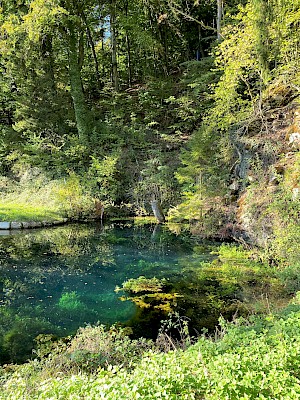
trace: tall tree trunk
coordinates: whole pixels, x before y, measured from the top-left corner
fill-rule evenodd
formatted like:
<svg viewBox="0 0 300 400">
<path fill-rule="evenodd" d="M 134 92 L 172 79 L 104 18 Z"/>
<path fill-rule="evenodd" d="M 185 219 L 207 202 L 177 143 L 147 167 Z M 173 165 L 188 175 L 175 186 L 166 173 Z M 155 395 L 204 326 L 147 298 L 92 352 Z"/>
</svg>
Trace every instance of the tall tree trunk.
<svg viewBox="0 0 300 400">
<path fill-rule="evenodd" d="M 96 78 L 97 84 L 99 88 L 100 86 L 100 80 L 99 65 L 96 52 L 95 45 L 90 28 L 89 27 L 86 17 L 83 11 L 81 13 L 82 19 L 85 25 L 86 29 L 86 31 L 89 43 L 91 47 L 93 57 L 94 61 Z"/>
<path fill-rule="evenodd" d="M 217 37 L 218 41 L 221 41 L 222 37 L 221 36 L 221 26 L 223 11 L 223 0 L 217 0 Z"/>
<path fill-rule="evenodd" d="M 198 26 L 198 45 L 200 53 L 202 58 L 205 58 L 205 54 L 203 49 L 202 42 L 201 26 L 199 24 Z M 197 59 L 198 61 L 198 56 Z M 200 57 L 199 58 L 200 60 Z"/>
<path fill-rule="evenodd" d="M 130 88 L 132 85 L 132 74 L 131 55 L 131 51 L 130 40 L 129 35 L 127 29 L 126 30 L 125 37 L 126 41 L 127 53 L 127 62 L 128 80 L 128 84 Z M 126 1 L 125 8 L 125 12 L 126 18 L 128 15 L 128 1 Z"/>
<path fill-rule="evenodd" d="M 54 69 L 53 53 L 52 42 L 52 36 L 48 34 L 46 34 L 42 37 L 41 48 L 42 56 L 45 61 L 45 71 L 48 77 L 51 84 L 51 91 L 53 95 L 56 95 L 57 93 L 55 80 Z"/>
<path fill-rule="evenodd" d="M 92 123 L 85 100 L 82 83 L 80 67 L 79 63 L 78 44 L 78 39 L 73 24 L 69 22 L 69 35 L 68 39 L 69 45 L 69 75 L 71 91 L 76 121 L 77 128 L 79 136 L 82 140 L 87 141 L 91 130 Z"/>
<path fill-rule="evenodd" d="M 110 29 L 111 43 L 112 75 L 112 81 L 114 89 L 117 91 L 119 90 L 118 67 L 117 60 L 117 52 L 116 31 L 116 4 L 115 0 L 111 0 L 110 21 Z"/>
</svg>

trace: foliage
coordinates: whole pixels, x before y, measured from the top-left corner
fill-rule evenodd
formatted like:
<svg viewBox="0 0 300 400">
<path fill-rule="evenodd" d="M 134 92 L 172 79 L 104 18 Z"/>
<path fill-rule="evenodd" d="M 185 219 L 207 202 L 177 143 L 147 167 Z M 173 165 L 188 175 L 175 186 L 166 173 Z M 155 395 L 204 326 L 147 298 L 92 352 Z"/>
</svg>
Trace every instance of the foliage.
<svg viewBox="0 0 300 400">
<path fill-rule="evenodd" d="M 58 180 L 54 180 L 50 178 L 37 167 L 31 168 L 28 166 L 14 166 L 22 169 L 16 172 L 15 180 L 10 179 L 8 187 L 2 194 L 0 198 L 0 214 L 2 220 L 25 221 L 29 220 L 38 221 L 47 221 L 60 220 L 66 216 L 72 219 L 79 219 L 89 216 L 93 217 L 95 204 L 91 192 L 82 185 L 80 177 L 74 173 L 70 173 L 68 178 Z"/>
<path fill-rule="evenodd" d="M 94 373 L 100 368 L 110 369 L 113 365 L 128 369 L 131 369 L 146 351 L 150 351 L 154 347 L 154 343 L 150 340 L 142 339 L 132 340 L 128 337 L 131 333 L 131 328 L 121 328 L 116 326 L 112 326 L 107 330 L 104 325 L 92 326 L 89 325 L 84 328 L 80 328 L 72 339 L 64 345 L 59 342 L 53 342 L 46 358 L 41 359 L 45 370 L 44 379 L 53 374 L 56 375 L 58 366 L 63 369 L 65 374 L 68 375 L 85 372 Z M 42 356 L 44 350 L 41 346 L 41 353 L 38 348 L 37 354 Z"/>
<path fill-rule="evenodd" d="M 71 173 L 69 178 L 65 179 L 59 183 L 54 189 L 54 194 L 57 196 L 57 200 L 60 205 L 60 209 L 67 217 L 76 219 L 80 219 L 89 216 L 93 215 L 94 206 L 94 202 L 92 197 L 90 193 L 86 193 L 82 184 L 81 185 L 80 177 L 73 173 Z"/>
<path fill-rule="evenodd" d="M 162 311 L 166 313 L 173 311 L 177 304 L 177 298 L 183 297 L 177 293 L 165 293 L 166 285 L 166 281 L 164 278 L 160 280 L 154 277 L 152 278 L 145 278 L 144 276 L 140 276 L 140 277 L 123 282 L 121 289 L 118 285 L 115 290 L 116 292 L 123 291 L 130 294 L 130 297 L 125 297 L 123 296 L 119 299 L 123 301 L 129 300 L 133 301 L 137 306 L 143 309 L 152 308 Z"/>
<path fill-rule="evenodd" d="M 51 379 L 47 378 L 47 360 L 40 362 L 35 361 L 11 371 L 2 369 L 2 398 L 16 397 L 37 398 L 73 398 L 84 393 L 87 398 L 101 397 L 108 399 L 144 398 L 179 399 L 194 399 L 202 397 L 213 399 L 228 398 L 232 399 L 281 398 L 298 399 L 300 392 L 298 377 L 299 371 L 299 310 L 294 310 L 279 316 L 270 315 L 264 318 L 256 317 L 249 322 L 238 320 L 234 325 L 221 321 L 221 334 L 216 341 L 203 337 L 199 338 L 198 342 L 184 351 L 178 350 L 162 354 L 156 354 L 151 351 L 143 355 L 130 370 L 121 366 L 110 366 L 106 369 L 100 369 L 94 376 L 85 372 L 62 376 L 57 373 Z M 89 328 L 81 332 L 78 340 L 85 334 L 100 332 L 98 328 Z"/>
<path fill-rule="evenodd" d="M 91 163 L 88 172 L 88 179 L 86 179 L 85 185 L 92 187 L 94 193 L 96 197 L 103 201 L 107 201 L 108 203 L 112 203 L 116 200 L 118 188 L 119 184 L 115 176 L 117 171 L 118 156 L 110 156 L 106 156 L 101 160 L 91 155 Z"/>
<path fill-rule="evenodd" d="M 300 226 L 299 221 L 300 203 L 298 198 L 293 198 L 293 188 L 298 188 L 299 184 L 300 160 L 298 153 L 295 158 L 286 169 L 281 184 L 280 182 L 279 190 L 274 202 L 270 205 L 269 209 L 272 213 L 272 215 L 276 215 L 274 223 L 274 238 L 269 246 L 274 258 L 281 262 L 292 265 L 297 263 L 300 257 L 299 246 L 299 242 Z"/>
<path fill-rule="evenodd" d="M 299 273 L 300 267 L 299 263 L 296 262 L 295 264 L 287 265 L 288 266 L 283 266 L 278 270 L 277 274 L 279 278 L 283 283 L 287 292 L 292 294 L 299 293 L 300 286 Z"/>
<path fill-rule="evenodd" d="M 30 358 L 35 344 L 34 340 L 37 335 L 43 333 L 49 333 L 50 331 L 54 331 L 54 327 L 47 321 L 41 318 L 19 315 L 14 314 L 4 307 L 1 307 L 1 311 L 0 315 L 1 321 L 1 328 L 0 333 L 1 337 L 0 341 L 1 345 L 1 358 L 0 356 L 1 363 L 8 363 L 13 360 L 16 363 L 24 363 Z"/>
<path fill-rule="evenodd" d="M 74 4 L 70 1 L 50 0 L 46 2 L 35 1 L 19 4 L 10 3 L 1 9 L 1 57 L 0 61 L 1 89 L 1 173 L 10 179 L 15 164 L 25 159 L 28 164 L 45 170 L 56 179 L 66 179 L 66 185 L 60 194 L 78 216 L 92 213 L 91 197 L 99 199 L 106 205 L 122 209 L 122 214 L 147 215 L 150 211 L 149 200 L 157 198 L 175 220 L 197 221 L 199 233 L 222 236 L 222 228 L 233 221 L 233 214 L 227 208 L 230 197 L 228 186 L 237 165 L 237 141 L 253 119 L 262 117 L 263 105 L 270 101 L 270 92 L 280 84 L 291 89 L 298 86 L 297 50 L 300 37 L 296 28 L 299 3 L 271 1 L 266 6 L 262 0 L 239 1 L 231 0 L 225 4 L 222 28 L 222 42 L 216 43 L 214 22 L 217 10 L 213 0 L 200 2 L 173 0 L 165 3 L 158 0 L 101 2 L 89 1 Z M 112 25 L 117 46 L 113 47 Z M 82 186 L 83 193 L 79 194 L 76 185 Z M 117 78 L 117 88 L 112 84 Z M 70 196 L 75 198 L 72 205 Z"/>
<path fill-rule="evenodd" d="M 78 294 L 74 291 L 72 292 L 66 292 L 62 294 L 59 300 L 58 305 L 60 308 L 71 311 L 78 311 L 78 309 L 83 309 L 83 311 L 86 307 L 83 302 L 80 301 L 80 298 Z"/>
<path fill-rule="evenodd" d="M 215 28 L 217 13 L 216 0 L 148 0 L 78 1 L 64 0 L 1 1 L 0 16 L 0 218 L 41 220 L 62 217 L 85 221 L 95 215 L 95 202 L 105 206 L 106 215 L 149 215 L 151 199 L 159 200 L 173 222 L 186 221 L 192 224 L 192 232 L 205 237 L 234 238 L 264 246 L 264 253 L 223 245 L 214 261 L 185 263 L 173 288 L 165 281 L 143 277 L 125 282 L 122 288 L 140 308 L 139 313 L 144 315 L 147 308 L 163 315 L 177 307 L 189 317 L 196 311 L 199 327 L 204 316 L 212 329 L 220 312 L 231 319 L 237 314 L 253 313 L 258 288 L 262 296 L 277 291 L 277 297 L 298 291 L 299 231 L 299 141 L 291 141 L 290 133 L 297 137 L 299 125 L 296 116 L 300 77 L 299 60 L 299 0 L 229 0 L 225 2 L 218 41 Z M 80 330 L 72 342 L 52 351 L 48 359 L 36 360 L 11 372 L 3 370 L 4 396 L 12 398 L 31 396 L 38 398 L 174 398 L 237 398 L 299 398 L 299 341 L 295 332 L 299 326 L 297 304 L 292 304 L 296 312 L 281 317 L 255 318 L 252 323 L 221 324 L 221 340 L 213 342 L 204 338 L 185 352 L 176 351 L 157 355 L 150 345 L 128 339 L 122 330 L 105 331 L 102 326 Z M 21 314 L 12 318 L 1 309 L 3 320 L 0 348 L 7 359 L 22 361 L 20 344 L 24 331 L 30 338 L 24 345 L 27 355 L 37 329 L 46 332 L 49 325 L 26 320 Z M 92 249 L 80 233 L 76 240 L 64 235 L 54 244 L 50 239 L 44 251 L 62 258 L 64 267 L 82 270 L 81 257 Z M 65 319 L 77 310 L 88 316 L 95 315 L 75 290 L 64 288 L 52 309 Z M 116 263 L 110 244 L 123 240 L 107 233 L 107 243 L 97 243 L 97 256 L 90 256 L 89 268 L 100 260 L 104 271 Z M 28 289 L 25 279 L 14 283 L 7 277 L 3 285 L 4 302 L 24 298 Z M 30 261 L 36 241 L 26 237 L 17 244 L 0 250 L 19 262 L 21 250 Z M 163 238 L 153 230 L 153 249 L 163 245 Z M 57 365 L 69 374 L 49 379 Z M 135 235 L 135 247 L 144 248 L 143 236 Z M 29 279 L 43 278 L 45 272 L 41 266 L 34 266 L 39 274 Z M 188 338 L 186 325 L 178 323 L 184 338 Z M 162 343 L 168 351 L 167 344 L 169 336 L 166 332 Z M 147 261 L 140 260 L 139 266 L 149 268 Z M 37 377 L 44 377 L 39 388 Z M 98 375 L 90 376 L 99 367 Z M 58 272 L 66 273 L 61 265 Z M 242 300 L 248 298 L 247 308 Z"/>
<path fill-rule="evenodd" d="M 56 177 L 68 178 L 73 172 L 80 177 L 80 183 L 84 189 L 107 204 L 134 204 L 131 210 L 138 214 L 149 213 L 149 197 L 158 196 L 165 207 L 178 202 L 177 183 L 172 177 L 179 162 L 178 149 L 193 129 L 201 112 L 199 98 L 206 90 L 199 76 L 202 67 L 207 70 L 209 62 L 205 61 L 210 44 L 214 39 L 211 35 L 214 10 L 211 0 L 201 4 L 188 4 L 182 1 L 163 3 L 155 0 L 148 3 L 128 1 L 103 2 L 87 1 L 74 4 L 70 1 L 50 0 L 46 2 L 32 1 L 22 4 L 10 2 L 1 8 L 0 18 L 1 40 L 0 72 L 1 76 L 1 134 L 0 138 L 1 172 L 9 177 L 14 164 L 25 157 L 30 165 L 38 166 Z M 113 50 L 112 23 L 116 28 L 114 32 L 117 45 Z M 110 80 L 114 81 L 114 74 L 119 82 L 118 93 Z M 200 53 L 204 63 L 188 63 L 195 58 L 200 59 Z M 200 16 L 203 25 L 200 32 L 197 20 Z M 75 204 L 75 213 L 80 213 L 81 205 Z M 181 64 L 185 72 L 181 82 Z M 110 18 L 115 11 L 114 21 Z M 117 60 L 115 66 L 112 55 Z"/>
<path fill-rule="evenodd" d="M 295 63 L 295 52 L 291 47 L 298 48 L 299 34 L 292 21 L 299 8 L 298 2 L 285 2 L 252 0 L 238 6 L 239 11 L 227 16 L 227 23 L 222 30 L 223 39 L 213 52 L 215 65 L 218 70 L 218 80 L 209 89 L 210 105 L 204 111 L 201 127 L 195 130 L 186 150 L 182 151 L 182 167 L 178 168 L 176 175 L 182 189 L 182 201 L 180 205 L 170 210 L 170 217 L 176 221 L 187 220 L 196 225 L 193 231 L 204 235 L 224 237 L 234 234 L 230 227 L 240 229 L 241 225 L 249 233 L 251 240 L 256 241 L 257 235 L 259 244 L 265 246 L 269 236 L 271 241 L 274 234 L 275 240 L 272 245 L 274 257 L 286 259 L 299 248 L 297 221 L 293 218 L 289 225 L 284 214 L 297 214 L 297 204 L 286 207 L 291 197 L 291 187 L 298 187 L 295 182 L 287 185 L 289 171 L 285 173 L 285 190 L 282 186 L 276 197 L 257 186 L 257 179 L 264 185 L 269 185 L 268 180 L 280 153 L 288 154 L 287 146 L 279 145 L 283 139 L 281 130 L 286 126 L 279 123 L 280 110 L 287 115 L 285 107 L 293 107 L 291 101 L 298 96 L 295 82 L 299 79 L 299 68 Z M 253 224 L 257 223 L 255 234 L 247 224 L 240 224 L 241 219 L 235 209 L 237 197 L 242 194 L 246 197 L 252 193 L 249 203 L 256 204 L 256 211 L 253 215 Z M 249 186 L 249 182 L 255 175 L 255 183 Z M 256 162 L 260 166 L 260 170 L 254 171 Z M 272 127 L 271 118 L 278 116 Z M 286 53 L 285 47 L 290 46 L 290 54 Z M 269 209 L 277 204 L 276 212 Z M 209 76 L 212 72 L 211 68 L 205 73 Z"/>
<path fill-rule="evenodd" d="M 196 339 L 190 336 L 189 327 L 189 319 L 186 317 L 182 317 L 176 312 L 169 314 L 169 319 L 161 321 L 161 326 L 158 332 L 157 338 L 155 344 L 160 351 L 167 352 L 178 349 L 186 350 L 194 342 L 196 342 Z"/>
<path fill-rule="evenodd" d="M 130 293 L 137 294 L 135 293 L 152 292 L 161 292 L 164 286 L 165 286 L 166 281 L 165 279 L 161 280 L 158 279 L 154 277 L 155 278 L 150 278 L 148 279 L 143 276 L 141 276 L 135 279 L 130 279 L 125 282 L 124 281 L 121 288 L 118 287 L 114 290 L 118 292 L 120 291 L 124 291 Z"/>
</svg>

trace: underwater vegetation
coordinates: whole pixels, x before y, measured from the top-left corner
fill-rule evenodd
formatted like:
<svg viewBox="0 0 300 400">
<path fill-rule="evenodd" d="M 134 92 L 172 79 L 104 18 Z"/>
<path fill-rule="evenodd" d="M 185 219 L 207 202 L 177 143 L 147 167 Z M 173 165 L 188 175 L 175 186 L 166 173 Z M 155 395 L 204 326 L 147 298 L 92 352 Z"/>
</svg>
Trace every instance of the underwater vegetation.
<svg viewBox="0 0 300 400">
<path fill-rule="evenodd" d="M 221 315 L 228 320 L 243 316 L 283 307 L 298 287 L 297 281 L 290 278 L 297 275 L 296 269 L 290 274 L 291 267 L 279 270 L 262 263 L 254 252 L 242 250 L 239 246 L 192 239 L 186 235 L 180 236 L 160 227 L 153 238 L 154 227 L 147 225 L 134 227 L 131 223 L 106 225 L 73 225 L 4 237 L 0 241 L 0 362 L 22 362 L 32 356 L 32 349 L 36 346 L 35 339 L 40 333 L 63 337 L 74 334 L 80 326 L 99 323 L 109 326 L 117 322 L 132 328 L 131 338 L 145 337 L 155 339 L 163 321 L 169 313 L 176 312 L 189 319 L 189 328 L 192 334 L 206 330 L 213 332 Z"/>
</svg>

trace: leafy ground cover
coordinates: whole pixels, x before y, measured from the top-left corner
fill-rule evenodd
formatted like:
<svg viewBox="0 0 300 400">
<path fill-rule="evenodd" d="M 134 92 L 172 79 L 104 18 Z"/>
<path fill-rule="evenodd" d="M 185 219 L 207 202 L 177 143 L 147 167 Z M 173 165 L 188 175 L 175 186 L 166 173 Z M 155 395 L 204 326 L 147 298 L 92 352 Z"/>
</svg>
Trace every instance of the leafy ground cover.
<svg viewBox="0 0 300 400">
<path fill-rule="evenodd" d="M 213 340 L 203 336 L 186 350 L 175 349 L 166 353 L 161 353 L 151 345 L 142 342 L 140 354 L 136 350 L 132 363 L 123 363 L 133 350 L 132 343 L 127 336 L 114 333 L 106 334 L 102 330 L 100 336 L 98 327 L 93 328 L 99 333 L 94 335 L 91 327 L 82 330 L 62 352 L 55 351 L 47 358 L 37 359 L 21 366 L 5 367 L 1 369 L 1 399 L 116 399 L 230 399 L 300 399 L 300 383 L 299 379 L 300 369 L 300 339 L 299 335 L 300 323 L 300 311 L 297 300 L 278 316 L 254 317 L 250 321 L 238 320 L 233 323 L 221 322 L 217 338 Z M 87 372 L 85 367 L 91 359 L 95 362 L 94 370 Z M 110 350 L 108 364 L 102 361 L 108 346 Z M 91 344 L 91 339 L 102 343 L 96 347 Z M 111 358 L 115 350 L 116 358 Z M 88 343 L 88 347 L 83 344 Z"/>
</svg>

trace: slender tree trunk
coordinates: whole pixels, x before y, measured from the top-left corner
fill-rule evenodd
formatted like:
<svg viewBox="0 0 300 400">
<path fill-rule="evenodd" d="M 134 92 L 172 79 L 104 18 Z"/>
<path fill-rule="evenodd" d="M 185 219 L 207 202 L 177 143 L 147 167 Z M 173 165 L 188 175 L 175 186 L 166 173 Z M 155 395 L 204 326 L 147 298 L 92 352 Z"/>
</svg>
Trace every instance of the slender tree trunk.
<svg viewBox="0 0 300 400">
<path fill-rule="evenodd" d="M 43 36 L 41 46 L 42 56 L 45 61 L 45 71 L 51 83 L 51 90 L 54 95 L 57 93 L 55 80 L 54 69 L 53 53 L 52 44 L 52 36 L 48 34 L 47 34 Z"/>
<path fill-rule="evenodd" d="M 199 24 L 198 26 L 198 44 L 200 53 L 202 58 L 205 58 L 205 54 L 203 49 L 202 42 L 201 26 Z"/>
<path fill-rule="evenodd" d="M 132 85 L 132 74 L 131 55 L 131 51 L 130 40 L 129 35 L 127 29 L 126 30 L 125 37 L 126 41 L 127 53 L 127 62 L 128 80 L 128 84 L 130 88 Z M 125 7 L 125 12 L 126 18 L 128 15 L 128 2 L 127 0 Z"/>
<path fill-rule="evenodd" d="M 111 45 L 112 67 L 112 81 L 114 89 L 117 91 L 119 90 L 118 67 L 117 60 L 117 53 L 116 32 L 116 4 L 115 0 L 111 1 L 110 23 L 110 25 Z"/>
<path fill-rule="evenodd" d="M 87 20 L 85 15 L 84 12 L 81 12 L 82 19 L 85 25 L 88 39 L 89 43 L 91 47 L 93 57 L 95 66 L 95 70 L 97 85 L 100 86 L 100 78 L 99 65 L 96 52 L 95 45 L 90 28 L 89 28 Z"/>
<path fill-rule="evenodd" d="M 103 24 L 101 24 L 101 47 L 102 57 L 104 54 L 104 38 L 105 34 L 104 31 L 105 31 L 103 27 Z M 102 63 L 102 76 L 105 77 L 105 65 L 106 64 Z"/>
<path fill-rule="evenodd" d="M 68 40 L 69 44 L 69 75 L 71 91 L 78 133 L 80 138 L 84 140 L 88 140 L 91 128 L 91 120 L 85 100 L 84 95 L 82 83 L 80 67 L 79 63 L 78 44 L 78 40 L 77 35 L 75 31 L 74 27 L 71 22 L 68 27 L 69 29 L 69 36 Z"/>
<path fill-rule="evenodd" d="M 222 37 L 221 36 L 221 26 L 223 11 L 223 0 L 217 0 L 217 37 L 218 41 L 221 41 Z"/>
</svg>

